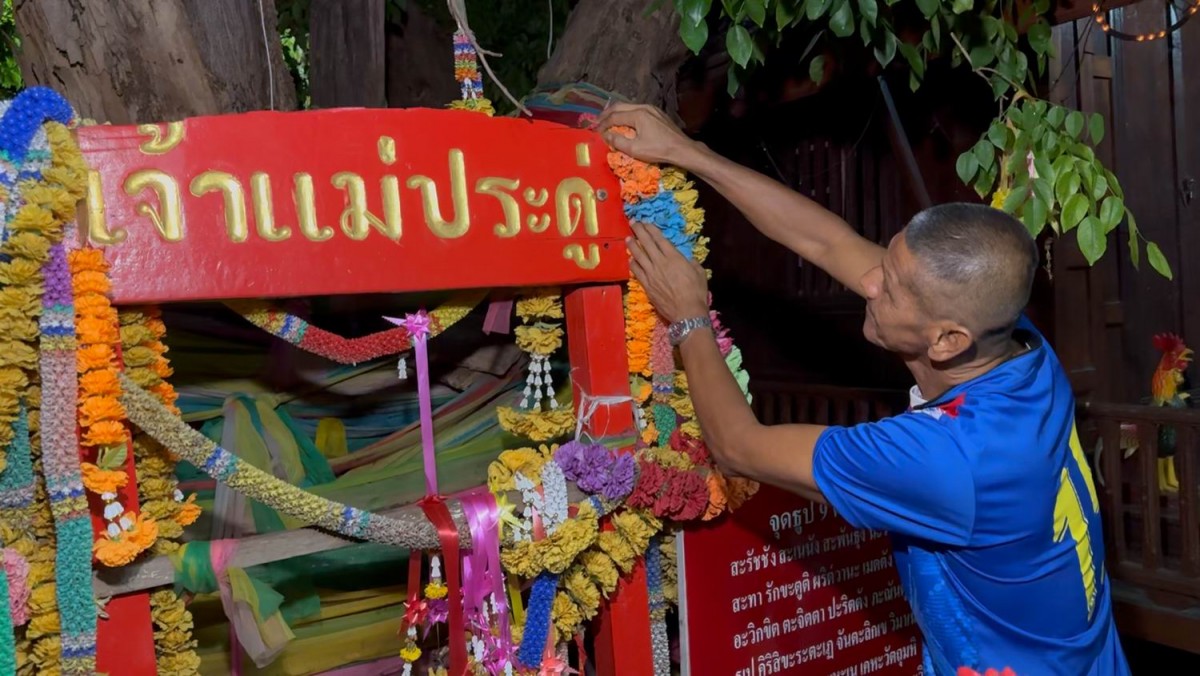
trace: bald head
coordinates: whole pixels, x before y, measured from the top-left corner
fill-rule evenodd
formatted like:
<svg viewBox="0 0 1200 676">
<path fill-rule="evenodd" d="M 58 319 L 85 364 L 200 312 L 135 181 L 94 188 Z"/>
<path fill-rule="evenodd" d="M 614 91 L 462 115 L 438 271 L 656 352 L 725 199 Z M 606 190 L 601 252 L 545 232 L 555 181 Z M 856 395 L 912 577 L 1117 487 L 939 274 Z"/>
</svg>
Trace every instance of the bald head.
<svg viewBox="0 0 1200 676">
<path fill-rule="evenodd" d="M 1007 213 L 987 206 L 963 203 L 950 203 L 926 209 L 915 216 L 904 230 L 905 243 L 924 273 L 918 291 L 930 310 L 934 310 L 969 327 L 981 343 L 995 338 L 1007 338 L 1028 301 L 1039 258 L 1036 244 L 1022 223 Z"/>
</svg>

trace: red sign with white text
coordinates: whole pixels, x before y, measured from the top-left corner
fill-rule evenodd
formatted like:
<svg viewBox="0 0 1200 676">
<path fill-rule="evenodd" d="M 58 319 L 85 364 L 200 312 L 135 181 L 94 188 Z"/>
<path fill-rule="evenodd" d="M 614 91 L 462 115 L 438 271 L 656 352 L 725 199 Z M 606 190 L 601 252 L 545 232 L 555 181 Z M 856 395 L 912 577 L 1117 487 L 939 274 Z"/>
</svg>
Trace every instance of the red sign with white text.
<svg viewBox="0 0 1200 676">
<path fill-rule="evenodd" d="M 81 215 L 90 244 L 106 248 L 115 303 L 391 292 L 616 281 L 629 279 L 624 239 L 629 233 L 617 179 L 606 163 L 607 148 L 598 134 L 547 122 L 489 117 L 473 112 L 419 109 L 349 109 L 285 113 L 263 112 L 193 118 L 169 124 L 82 127 L 76 134 L 90 171 L 87 207 Z"/>
<path fill-rule="evenodd" d="M 886 534 L 852 529 L 827 507 L 765 485 L 745 506 L 711 525 L 684 530 L 680 541 L 681 597 L 684 673 L 694 676 L 759 676 L 783 674 L 912 676 L 921 672 L 920 637 L 896 575 Z"/>
</svg>

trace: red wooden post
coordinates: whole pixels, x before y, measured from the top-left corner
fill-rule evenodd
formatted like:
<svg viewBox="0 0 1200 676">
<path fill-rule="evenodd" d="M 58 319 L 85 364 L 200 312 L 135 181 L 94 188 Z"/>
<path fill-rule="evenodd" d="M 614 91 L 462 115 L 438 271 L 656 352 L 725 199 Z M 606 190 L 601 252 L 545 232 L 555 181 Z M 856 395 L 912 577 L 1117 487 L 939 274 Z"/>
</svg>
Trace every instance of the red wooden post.
<svg viewBox="0 0 1200 676">
<path fill-rule="evenodd" d="M 105 606 L 106 618 L 101 618 L 97 625 L 97 669 L 98 673 L 121 674 L 125 676 L 157 676 L 157 667 L 149 593 L 143 592 L 113 597 Z M 135 514 L 140 512 L 134 451 L 131 441 L 127 441 L 127 455 L 124 470 L 129 476 L 128 484 L 118 491 L 120 503 Z M 94 531 L 99 537 L 107 526 L 103 516 L 104 504 L 97 494 L 87 493 Z M 120 343 L 115 346 L 119 368 L 125 368 Z M 96 462 L 96 457 L 83 457 L 87 462 Z"/>
<path fill-rule="evenodd" d="M 565 304 L 569 353 L 572 370 L 574 398 L 577 408 L 583 398 L 581 392 L 594 397 L 630 396 L 622 292 L 620 285 L 584 287 L 566 295 Z M 611 676 L 654 673 L 650 634 L 649 598 L 644 565 L 639 562 L 630 577 L 621 581 L 615 594 L 601 612 L 596 624 L 597 632 L 594 652 L 598 676 Z M 585 431 L 596 436 L 612 436 L 629 432 L 634 424 L 631 403 L 597 407 L 585 424 Z"/>
</svg>

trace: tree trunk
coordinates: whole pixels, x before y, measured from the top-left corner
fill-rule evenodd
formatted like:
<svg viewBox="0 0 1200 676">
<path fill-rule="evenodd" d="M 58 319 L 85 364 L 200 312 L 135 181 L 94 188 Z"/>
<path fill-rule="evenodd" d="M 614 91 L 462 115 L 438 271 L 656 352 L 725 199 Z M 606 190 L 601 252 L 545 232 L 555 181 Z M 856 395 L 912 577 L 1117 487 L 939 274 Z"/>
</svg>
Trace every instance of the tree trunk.
<svg viewBox="0 0 1200 676">
<path fill-rule="evenodd" d="M 689 52 L 678 35 L 679 19 L 671 3 L 662 3 L 654 12 L 647 14 L 648 0 L 580 0 L 568 19 L 566 28 L 549 60 L 538 73 L 539 87 L 561 83 L 586 82 L 638 102 L 661 106 L 673 114 L 677 107 L 677 73 Z"/>
<path fill-rule="evenodd" d="M 287 110 L 296 108 L 295 87 L 283 59 L 278 37 L 274 0 L 16 0 L 15 25 L 23 40 L 17 56 L 27 85 L 45 85 L 60 91 L 73 105 L 81 117 L 120 124 L 168 121 L 191 116 L 273 108 Z"/>
<path fill-rule="evenodd" d="M 382 107 L 386 105 L 385 72 L 385 0 L 311 0 L 309 12 L 310 86 L 313 108 L 354 107 Z"/>
<path fill-rule="evenodd" d="M 387 62 L 386 88 L 388 105 L 392 107 L 415 107 L 442 108 L 459 97 L 459 88 L 454 78 L 452 30 L 439 24 L 436 20 L 421 10 L 416 2 L 409 2 L 402 23 L 389 25 L 386 40 Z"/>
</svg>

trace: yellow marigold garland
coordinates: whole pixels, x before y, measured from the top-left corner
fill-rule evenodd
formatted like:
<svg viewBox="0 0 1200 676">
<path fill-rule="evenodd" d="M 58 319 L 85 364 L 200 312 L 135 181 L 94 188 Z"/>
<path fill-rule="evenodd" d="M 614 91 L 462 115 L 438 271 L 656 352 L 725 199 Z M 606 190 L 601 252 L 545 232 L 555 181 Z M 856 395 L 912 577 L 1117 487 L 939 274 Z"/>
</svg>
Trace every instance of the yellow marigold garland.
<svg viewBox="0 0 1200 676">
<path fill-rule="evenodd" d="M 164 447 L 140 430 L 133 439 L 139 493 L 143 511 L 156 519 L 159 525 L 159 537 L 153 548 L 155 554 L 168 554 L 178 549 L 183 530 L 201 515 L 193 494 L 183 501 L 174 473 L 176 458 Z M 121 346 L 126 357 L 126 375 L 153 394 L 164 406 L 176 413 L 177 394 L 167 379 L 172 373 L 164 341 L 166 327 L 157 308 L 131 308 L 119 312 Z M 192 676 L 199 673 L 200 659 L 195 650 L 192 616 L 182 599 L 171 589 L 163 589 L 151 595 L 151 612 L 155 630 L 155 643 L 158 672 L 164 676 Z"/>
</svg>

